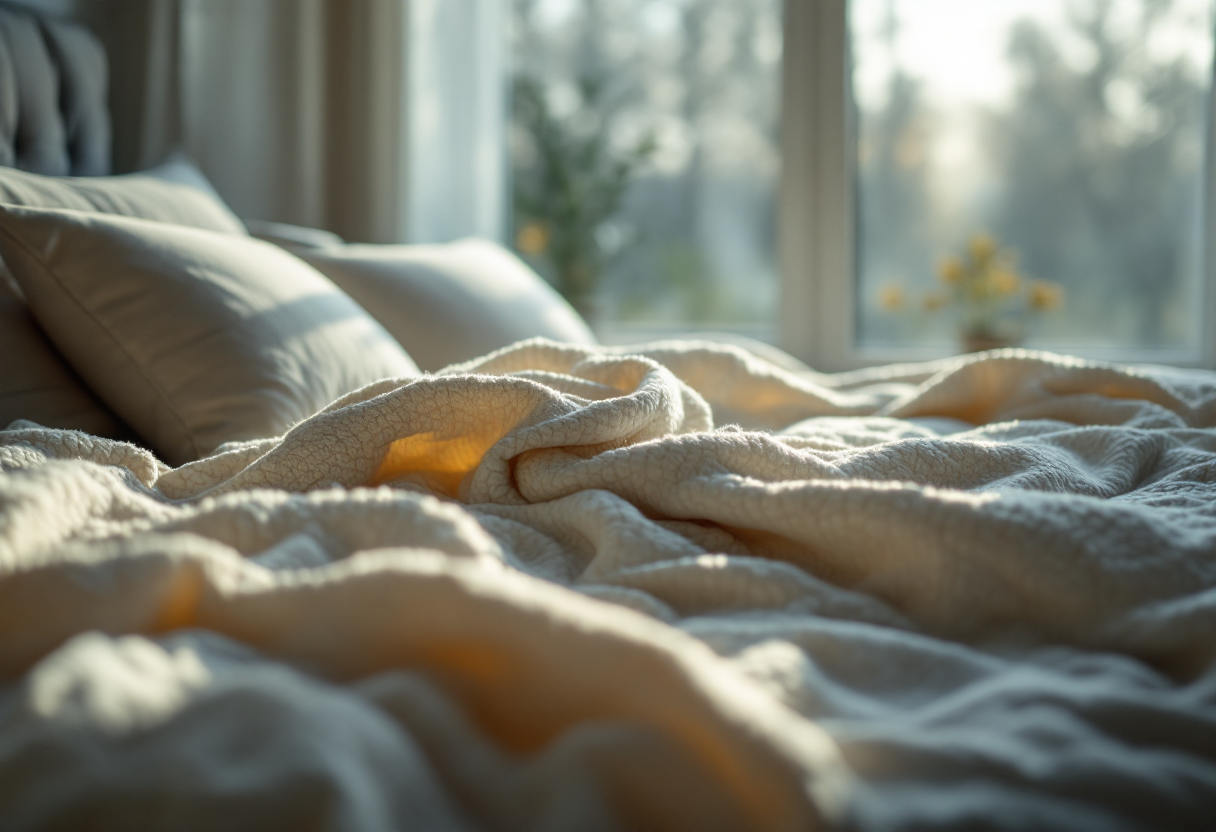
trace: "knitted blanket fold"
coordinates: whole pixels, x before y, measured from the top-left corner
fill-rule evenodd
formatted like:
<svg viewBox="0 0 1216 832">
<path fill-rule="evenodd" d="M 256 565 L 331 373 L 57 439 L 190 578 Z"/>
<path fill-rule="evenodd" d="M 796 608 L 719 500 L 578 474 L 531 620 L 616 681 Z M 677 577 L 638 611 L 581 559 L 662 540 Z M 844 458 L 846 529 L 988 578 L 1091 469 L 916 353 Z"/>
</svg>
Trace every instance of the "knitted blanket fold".
<svg viewBox="0 0 1216 832">
<path fill-rule="evenodd" d="M 214 455 L 173 470 L 135 446 L 18 421 L 0 433 L 0 829 L 698 829 L 1210 829 L 1216 797 L 1216 374 L 1107 364 L 1016 350 L 830 376 L 724 345 L 671 341 L 630 348 L 573 347 L 536 339 L 417 380 L 386 380 L 347 396 L 277 438 L 221 446 Z"/>
</svg>

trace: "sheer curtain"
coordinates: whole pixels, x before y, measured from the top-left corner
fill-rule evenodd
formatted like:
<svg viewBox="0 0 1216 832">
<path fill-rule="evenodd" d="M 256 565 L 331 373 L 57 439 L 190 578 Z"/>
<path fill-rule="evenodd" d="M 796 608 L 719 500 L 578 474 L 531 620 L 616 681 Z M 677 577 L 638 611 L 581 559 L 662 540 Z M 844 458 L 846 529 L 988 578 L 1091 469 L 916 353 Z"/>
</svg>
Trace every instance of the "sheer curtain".
<svg viewBox="0 0 1216 832">
<path fill-rule="evenodd" d="M 499 0 L 109 0 L 104 4 L 77 2 L 78 11 L 109 42 L 114 86 L 116 165 L 129 170 L 149 165 L 177 145 L 188 151 L 240 216 L 328 228 L 350 240 L 377 242 L 433 242 L 469 235 L 500 238 L 505 230 L 505 15 Z"/>
<path fill-rule="evenodd" d="M 464 227 L 478 227 L 482 236 L 505 234 L 507 141 L 506 135 L 508 82 L 507 62 L 507 3 L 502 0 L 414 0 L 410 4 L 409 70 L 408 189 L 408 224 L 411 235 L 418 240 L 440 240 L 462 235 Z"/>
</svg>

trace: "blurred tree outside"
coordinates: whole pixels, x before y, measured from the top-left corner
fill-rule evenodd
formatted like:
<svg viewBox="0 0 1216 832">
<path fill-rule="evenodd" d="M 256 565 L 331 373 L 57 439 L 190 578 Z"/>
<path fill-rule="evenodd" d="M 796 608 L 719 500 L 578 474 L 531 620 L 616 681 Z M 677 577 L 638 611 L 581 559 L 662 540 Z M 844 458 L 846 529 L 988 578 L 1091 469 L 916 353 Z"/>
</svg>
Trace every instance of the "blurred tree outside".
<svg viewBox="0 0 1216 832">
<path fill-rule="evenodd" d="M 523 255 L 545 260 L 551 269 L 555 286 L 588 321 L 599 318 L 594 299 L 603 272 L 615 247 L 605 243 L 602 233 L 606 223 L 618 210 L 624 193 L 636 169 L 654 150 L 653 136 L 646 136 L 630 147 L 614 151 L 607 143 L 605 132 L 612 112 L 605 103 L 605 83 L 603 77 L 578 79 L 578 108 L 564 119 L 555 116 L 540 82 L 523 74 L 516 79 L 512 107 L 529 140 L 533 163 L 516 172 L 513 190 L 518 249 Z"/>
<path fill-rule="evenodd" d="M 774 319 L 776 302 L 775 215 L 780 44 L 780 1 L 770 0 L 513 0 L 513 56 L 517 80 L 512 128 L 516 247 L 561 289 L 557 260 L 598 258 L 603 271 L 594 293 L 602 314 L 610 323 L 732 327 L 765 324 Z M 536 235 L 536 219 L 561 212 L 563 188 L 591 204 L 608 205 L 618 180 L 612 172 L 629 163 L 614 211 L 586 213 L 577 236 L 578 255 L 559 253 L 557 234 Z M 583 137 L 565 146 L 573 166 L 578 142 L 600 154 L 599 176 L 583 164 L 584 180 L 576 189 L 576 173 L 546 182 L 545 136 L 536 115 L 541 112 L 568 135 Z"/>
<path fill-rule="evenodd" d="M 1211 79 L 1200 77 L 1183 54 L 1154 55 L 1150 47 L 1174 3 L 1169 0 L 1139 0 L 1131 24 L 1115 26 L 1116 3 L 1106 0 L 1069 4 L 1069 31 L 1058 34 L 1025 20 L 1011 31 L 1008 54 L 1019 76 L 1018 93 L 1011 111 L 993 116 L 989 138 L 994 154 L 1006 171 L 1007 187 L 990 220 L 995 233 L 1019 247 L 1026 270 L 1061 281 L 1069 298 L 1069 328 L 1098 337 L 1115 329 L 1132 343 L 1151 346 L 1182 345 L 1195 337 L 1200 254 L 1195 241 L 1196 220 L 1203 210 L 1198 184 L 1203 164 L 1205 94 Z M 1087 68 L 1066 60 L 1061 42 L 1067 36 L 1091 57 Z"/>
<path fill-rule="evenodd" d="M 858 289 L 863 305 L 882 305 L 881 295 L 886 287 L 922 283 L 925 275 L 932 273 L 935 208 L 929 173 L 931 143 L 937 126 L 934 113 L 923 97 L 923 82 L 908 73 L 898 59 L 896 50 L 901 25 L 893 4 L 887 7 L 876 39 L 892 66 L 885 80 L 881 104 L 866 114 L 865 126 L 858 137 L 857 156 L 858 221 L 865 243 L 857 248 L 858 273 L 865 276 Z M 913 335 L 907 316 L 873 315 L 863 318 L 862 339 L 897 341 Z M 895 297 L 888 295 L 887 307 Z M 902 293 L 896 305 L 904 303 Z"/>
<path fill-rule="evenodd" d="M 1012 71 L 1014 82 L 1009 100 L 977 103 L 970 123 L 979 127 L 963 134 L 964 114 L 949 111 L 931 94 L 941 79 L 918 75 L 900 59 L 899 42 L 916 18 L 916 3 L 864 0 L 872 27 L 860 36 L 859 61 L 887 63 L 883 96 L 859 101 L 859 295 L 863 341 L 898 343 L 949 341 L 941 319 L 907 310 L 895 315 L 880 309 L 881 297 L 892 307 L 892 287 L 929 290 L 940 254 L 958 249 L 970 235 L 987 230 L 1019 252 L 1019 269 L 1030 277 L 1059 282 L 1064 288 L 1065 309 L 1043 319 L 1039 340 L 1065 346 L 1179 347 L 1198 342 L 1202 260 L 1201 235 L 1206 100 L 1211 81 L 1211 0 L 1058 0 L 1062 22 L 1027 13 L 991 41 Z M 962 133 L 975 160 L 963 176 L 941 161 Z M 988 14 L 984 5 L 974 4 L 967 13 Z M 1036 12 L 1050 7 L 1019 4 Z"/>
<path fill-rule="evenodd" d="M 954 335 L 940 316 L 925 310 L 883 311 L 884 287 L 898 284 L 909 299 L 933 291 L 941 256 L 986 231 L 1017 252 L 1020 273 L 1064 286 L 1064 309 L 1043 318 L 1032 338 L 1059 346 L 1181 346 L 1198 340 L 1205 105 L 1211 81 L 1212 0 L 949 0 L 851 0 L 857 127 L 859 332 L 866 343 L 951 343 Z M 530 228 L 539 215 L 561 211 L 555 184 L 537 188 L 543 165 L 534 118 L 540 113 L 599 153 L 600 207 L 578 222 L 577 249 L 600 259 L 595 295 L 611 323 L 739 328 L 771 326 L 779 303 L 775 243 L 781 41 L 779 0 L 513 0 L 513 58 L 518 79 L 513 135 L 517 243 L 553 282 L 561 242 Z M 1011 79 L 1002 91 L 965 100 L 943 97 L 933 59 L 977 49 Z M 615 177 L 613 165 L 632 158 L 627 177 Z M 651 134 L 654 152 L 643 158 L 635 152 Z M 948 29 L 940 26 L 946 7 L 953 10 Z"/>
</svg>

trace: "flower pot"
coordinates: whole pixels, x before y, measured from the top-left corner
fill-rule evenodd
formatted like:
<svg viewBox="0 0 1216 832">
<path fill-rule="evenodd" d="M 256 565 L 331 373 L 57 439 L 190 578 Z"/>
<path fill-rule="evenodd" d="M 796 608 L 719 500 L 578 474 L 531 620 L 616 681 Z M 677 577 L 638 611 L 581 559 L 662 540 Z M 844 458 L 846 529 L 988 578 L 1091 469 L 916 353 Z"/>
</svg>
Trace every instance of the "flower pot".
<svg viewBox="0 0 1216 832">
<path fill-rule="evenodd" d="M 1019 346 L 1022 340 L 1016 338 L 974 334 L 962 336 L 961 343 L 963 351 L 967 353 L 972 353 Z"/>
</svg>

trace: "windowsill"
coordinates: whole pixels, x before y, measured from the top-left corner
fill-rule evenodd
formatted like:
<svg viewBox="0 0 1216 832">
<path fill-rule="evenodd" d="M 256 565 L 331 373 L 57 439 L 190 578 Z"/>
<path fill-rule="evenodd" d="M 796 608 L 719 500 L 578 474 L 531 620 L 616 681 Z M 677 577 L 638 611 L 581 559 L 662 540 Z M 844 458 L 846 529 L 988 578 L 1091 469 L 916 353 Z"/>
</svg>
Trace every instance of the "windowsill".
<svg viewBox="0 0 1216 832">
<path fill-rule="evenodd" d="M 625 324 L 616 323 L 598 327 L 595 334 L 603 345 L 618 346 L 673 339 L 697 339 L 744 345 L 750 340 L 776 346 L 778 340 L 776 328 L 772 326 L 689 325 Z M 1025 348 L 1097 361 L 1122 364 L 1163 366 L 1176 368 L 1203 369 L 1206 365 L 1197 350 L 1177 348 L 1121 348 L 1042 343 L 1030 343 Z M 886 344 L 861 346 L 853 350 L 843 366 L 831 369 L 845 371 L 887 364 L 923 362 L 951 357 L 960 353 L 946 346 Z"/>
<path fill-rule="evenodd" d="M 1129 364 L 1145 364 L 1189 368 L 1202 368 L 1204 363 L 1197 350 L 1174 348 L 1135 348 L 1101 347 L 1045 343 L 1030 343 L 1021 346 L 1030 350 L 1048 352 L 1102 362 Z M 925 361 L 949 357 L 960 353 L 947 347 L 878 345 L 860 347 L 854 351 L 855 368 L 886 364 Z"/>
<path fill-rule="evenodd" d="M 629 324 L 614 323 L 599 325 L 595 328 L 595 333 L 601 344 L 614 346 L 645 343 L 653 341 L 672 339 L 699 339 L 729 343 L 739 338 L 750 339 L 775 345 L 777 340 L 775 327 L 759 325 L 753 326 L 721 325 L 685 325 Z"/>
</svg>

